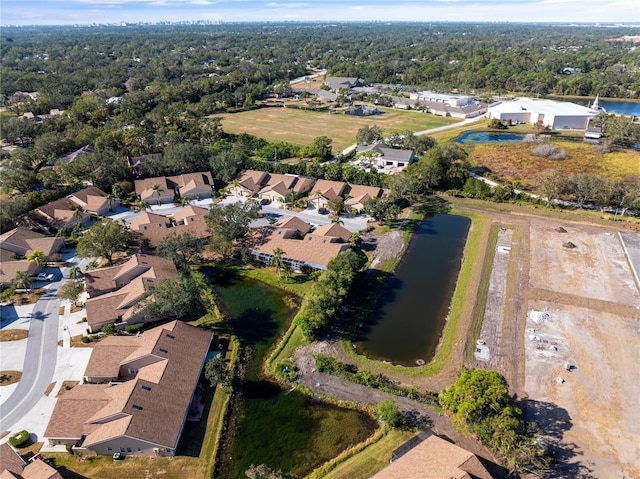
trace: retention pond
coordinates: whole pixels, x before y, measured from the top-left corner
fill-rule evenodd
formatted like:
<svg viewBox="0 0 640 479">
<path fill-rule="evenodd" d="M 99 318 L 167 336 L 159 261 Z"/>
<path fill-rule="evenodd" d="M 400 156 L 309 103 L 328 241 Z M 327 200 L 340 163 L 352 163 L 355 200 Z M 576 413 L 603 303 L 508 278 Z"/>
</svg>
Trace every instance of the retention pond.
<svg viewBox="0 0 640 479">
<path fill-rule="evenodd" d="M 354 343 L 357 352 L 370 358 L 407 366 L 417 366 L 430 361 L 435 354 L 445 324 L 459 272 L 465 243 L 471 222 L 470 218 L 444 214 L 437 214 L 423 221 L 417 229 L 400 264 L 387 281 L 377 302 L 367 320 L 361 327 L 359 340 Z"/>
</svg>

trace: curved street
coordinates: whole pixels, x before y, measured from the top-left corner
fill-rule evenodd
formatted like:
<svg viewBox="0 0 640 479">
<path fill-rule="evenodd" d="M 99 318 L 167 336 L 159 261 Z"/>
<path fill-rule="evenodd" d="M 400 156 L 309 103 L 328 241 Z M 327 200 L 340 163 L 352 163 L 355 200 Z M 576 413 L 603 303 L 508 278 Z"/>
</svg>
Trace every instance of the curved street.
<svg viewBox="0 0 640 479">
<path fill-rule="evenodd" d="M 9 398 L 0 405 L 0 431 L 7 431 L 18 421 L 27 415 L 43 396 L 52 380 L 56 366 L 59 323 L 59 313 L 60 301 L 57 296 L 58 288 L 64 283 L 61 274 L 57 281 L 51 283 L 47 290 L 34 306 L 31 316 L 22 376 L 17 387 Z"/>
</svg>

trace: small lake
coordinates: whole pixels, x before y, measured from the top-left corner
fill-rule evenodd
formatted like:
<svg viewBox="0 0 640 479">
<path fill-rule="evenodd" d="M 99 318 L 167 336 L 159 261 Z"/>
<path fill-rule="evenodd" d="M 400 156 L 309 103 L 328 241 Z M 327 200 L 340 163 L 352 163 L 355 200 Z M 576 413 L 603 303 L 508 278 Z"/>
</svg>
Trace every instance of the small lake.
<svg viewBox="0 0 640 479">
<path fill-rule="evenodd" d="M 359 340 L 354 343 L 357 352 L 371 358 L 408 366 L 416 366 L 418 360 L 429 362 L 435 354 L 445 324 L 459 272 L 465 243 L 471 223 L 470 218 L 444 214 L 438 214 L 424 220 L 417 229 L 401 262 L 393 275 L 389 278 L 373 311 L 361 329 Z"/>
<path fill-rule="evenodd" d="M 514 133 L 493 132 L 481 131 L 470 131 L 465 133 L 455 139 L 455 143 L 466 145 L 474 144 L 495 143 L 510 143 L 521 142 L 526 135 Z"/>
</svg>

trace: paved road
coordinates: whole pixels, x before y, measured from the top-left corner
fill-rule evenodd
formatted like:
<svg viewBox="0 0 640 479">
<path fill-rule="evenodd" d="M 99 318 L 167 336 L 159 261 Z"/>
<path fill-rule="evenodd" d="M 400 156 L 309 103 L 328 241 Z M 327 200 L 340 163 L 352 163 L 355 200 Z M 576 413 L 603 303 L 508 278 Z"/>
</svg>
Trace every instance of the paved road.
<svg viewBox="0 0 640 479">
<path fill-rule="evenodd" d="M 58 289 L 63 282 L 61 274 L 58 272 L 58 279 L 50 284 L 46 292 L 34 306 L 30 323 L 24 363 L 22 377 L 12 395 L 0 407 L 0 431 L 6 431 L 21 418 L 27 415 L 42 397 L 52 380 L 56 365 L 59 322 L 59 311 L 60 301 L 57 296 Z"/>
</svg>

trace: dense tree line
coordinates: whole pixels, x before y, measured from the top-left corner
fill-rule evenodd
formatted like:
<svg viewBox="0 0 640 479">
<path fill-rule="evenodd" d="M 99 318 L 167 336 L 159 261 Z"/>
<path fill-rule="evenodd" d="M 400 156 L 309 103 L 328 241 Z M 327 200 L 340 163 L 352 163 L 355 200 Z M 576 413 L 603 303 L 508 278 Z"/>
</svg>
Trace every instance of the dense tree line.
<svg viewBox="0 0 640 479">
<path fill-rule="evenodd" d="M 340 308 L 357 273 L 361 271 L 366 262 L 366 255 L 350 249 L 341 253 L 329 262 L 327 270 L 321 274 L 309 294 L 305 296 L 304 300 L 295 320 L 305 336 L 310 339 L 314 339 L 327 328 Z"/>
<path fill-rule="evenodd" d="M 292 78 L 303 75 L 307 66 L 326 68 L 335 76 L 357 76 L 369 82 L 422 86 L 443 90 L 458 89 L 462 91 L 518 91 L 532 94 L 595 95 L 618 97 L 639 97 L 640 84 L 636 74 L 638 61 L 631 44 L 614 39 L 631 34 L 628 28 L 587 28 L 557 25 L 442 24 L 405 23 L 401 24 L 260 24 L 201 26 L 147 26 L 76 28 L 62 27 L 4 28 L 0 48 L 3 81 L 2 90 L 5 99 L 18 91 L 39 91 L 42 97 L 14 108 L 46 114 L 51 108 L 68 108 L 85 92 L 101 91 L 110 96 L 132 94 L 120 112 L 125 119 L 138 109 L 174 116 L 186 111 L 197 116 L 244 104 L 249 97 L 255 100 L 266 92 L 280 89 Z M 100 121 L 100 111 L 85 112 L 79 103 L 73 110 L 79 117 L 89 113 L 94 121 Z M 576 69 L 570 76 L 561 72 L 567 67 Z"/>
</svg>

